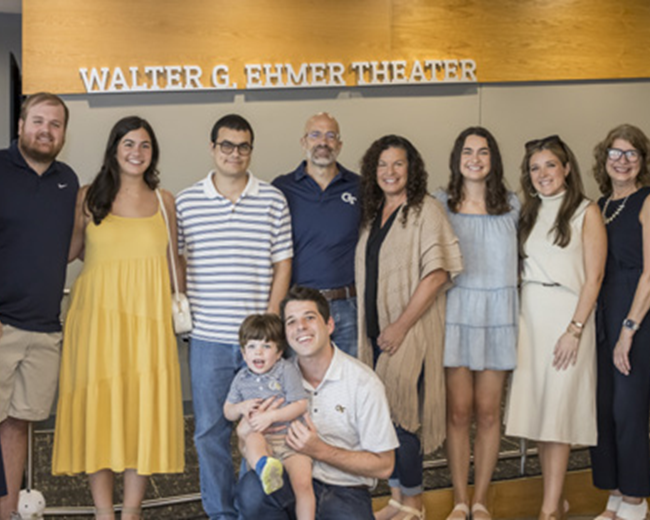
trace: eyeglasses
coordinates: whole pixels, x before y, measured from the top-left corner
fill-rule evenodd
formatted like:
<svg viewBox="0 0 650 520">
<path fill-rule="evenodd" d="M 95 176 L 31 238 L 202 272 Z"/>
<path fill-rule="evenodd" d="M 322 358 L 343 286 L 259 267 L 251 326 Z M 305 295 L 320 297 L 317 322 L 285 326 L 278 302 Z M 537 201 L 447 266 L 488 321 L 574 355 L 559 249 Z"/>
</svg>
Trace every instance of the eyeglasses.
<svg viewBox="0 0 650 520">
<path fill-rule="evenodd" d="M 329 131 L 323 134 L 322 132 L 318 131 L 310 131 L 304 136 L 311 140 L 319 140 L 324 136 L 327 141 L 334 141 L 339 139 L 340 135 L 335 132 Z"/>
<path fill-rule="evenodd" d="M 220 142 L 215 142 L 215 145 L 219 146 L 221 151 L 225 154 L 229 155 L 233 153 L 236 148 L 240 156 L 247 156 L 251 154 L 253 148 L 252 145 L 246 142 L 238 144 L 235 144 L 229 141 L 224 141 Z"/>
<path fill-rule="evenodd" d="M 614 162 L 620 160 L 624 155 L 628 162 L 632 163 L 636 163 L 640 158 L 640 154 L 638 150 L 632 149 L 627 150 L 623 150 L 616 148 L 609 148 L 607 151 L 607 157 Z"/>
</svg>

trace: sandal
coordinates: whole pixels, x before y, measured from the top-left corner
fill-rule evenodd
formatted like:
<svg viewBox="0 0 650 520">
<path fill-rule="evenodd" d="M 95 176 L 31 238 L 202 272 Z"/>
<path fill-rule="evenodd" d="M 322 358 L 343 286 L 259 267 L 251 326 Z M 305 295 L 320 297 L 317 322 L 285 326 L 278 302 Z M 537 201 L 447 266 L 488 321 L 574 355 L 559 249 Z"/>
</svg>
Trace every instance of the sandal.
<svg viewBox="0 0 650 520">
<path fill-rule="evenodd" d="M 492 520 L 492 517 L 485 505 L 478 503 L 474 503 L 471 508 L 472 520 Z"/>
<path fill-rule="evenodd" d="M 622 520 L 645 520 L 647 516 L 648 510 L 648 505 L 646 499 L 642 499 L 642 501 L 638 504 L 634 504 L 627 502 L 623 501 L 618 509 L 617 513 L 616 518 Z"/>
<path fill-rule="evenodd" d="M 622 495 L 616 495 L 610 494 L 608 500 L 607 504 L 604 511 L 598 516 L 593 520 L 615 520 L 619 508 L 623 500 Z M 606 513 L 611 513 L 611 515 L 606 515 Z"/>
<path fill-rule="evenodd" d="M 401 520 L 426 520 L 426 513 L 423 505 L 421 510 L 418 510 L 412 507 L 400 504 L 400 510 L 408 515 Z"/>
<path fill-rule="evenodd" d="M 387 508 L 389 507 L 395 510 L 394 511 L 393 514 L 389 513 L 389 517 L 388 515 L 387 518 L 391 518 L 395 516 L 401 512 L 402 508 L 402 504 L 396 500 L 392 498 L 390 498 L 386 506 L 376 513 L 384 512 L 383 511 Z"/>
<path fill-rule="evenodd" d="M 456 520 L 460 518 L 460 512 L 463 516 L 463 520 L 469 520 L 470 510 L 468 504 L 464 503 L 457 503 L 449 514 L 446 520 Z"/>
</svg>

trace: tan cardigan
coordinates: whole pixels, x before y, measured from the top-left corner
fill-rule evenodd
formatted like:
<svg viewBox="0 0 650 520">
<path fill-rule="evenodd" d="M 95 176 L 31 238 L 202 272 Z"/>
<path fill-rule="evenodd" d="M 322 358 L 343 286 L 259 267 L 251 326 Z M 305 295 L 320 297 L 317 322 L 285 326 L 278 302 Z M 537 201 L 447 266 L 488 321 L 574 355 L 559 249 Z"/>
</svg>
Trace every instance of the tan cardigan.
<svg viewBox="0 0 650 520">
<path fill-rule="evenodd" d="M 430 453 L 443 443 L 445 435 L 445 396 L 443 362 L 446 292 L 447 287 L 443 287 L 432 304 L 408 332 L 401 346 L 393 356 L 381 353 L 375 370 L 385 385 L 393 422 L 410 432 L 417 432 L 420 428 L 424 453 Z M 380 331 L 397 320 L 408 304 L 420 281 L 436 269 L 446 270 L 452 280 L 462 269 L 461 254 L 457 239 L 442 207 L 435 199 L 427 194 L 419 215 L 414 209 L 409 210 L 406 226 L 402 227 L 402 207 L 399 212 L 381 247 L 379 258 L 379 273 L 377 302 Z M 366 249 L 370 226 L 366 226 L 361 232 L 356 251 L 355 267 L 356 285 L 359 296 L 358 315 L 359 334 L 358 355 L 362 361 L 372 367 L 373 361 L 372 346 L 366 334 L 365 301 Z M 418 394 L 418 380 L 423 372 L 423 383 Z"/>
</svg>

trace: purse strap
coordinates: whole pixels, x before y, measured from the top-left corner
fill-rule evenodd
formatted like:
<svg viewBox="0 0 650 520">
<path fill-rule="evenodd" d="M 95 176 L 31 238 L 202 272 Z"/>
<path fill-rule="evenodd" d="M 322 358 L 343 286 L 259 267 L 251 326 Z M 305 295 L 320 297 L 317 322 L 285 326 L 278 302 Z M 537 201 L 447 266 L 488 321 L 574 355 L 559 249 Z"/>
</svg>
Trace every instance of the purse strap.
<svg viewBox="0 0 650 520">
<path fill-rule="evenodd" d="M 172 276 L 174 287 L 174 292 L 176 296 L 180 294 L 177 274 L 175 260 L 175 255 L 173 251 L 172 241 L 169 222 L 167 214 L 163 200 L 159 189 L 156 189 L 155 192 L 157 196 L 162 214 L 165 222 L 168 239 L 169 255 L 171 260 L 172 268 Z"/>
</svg>

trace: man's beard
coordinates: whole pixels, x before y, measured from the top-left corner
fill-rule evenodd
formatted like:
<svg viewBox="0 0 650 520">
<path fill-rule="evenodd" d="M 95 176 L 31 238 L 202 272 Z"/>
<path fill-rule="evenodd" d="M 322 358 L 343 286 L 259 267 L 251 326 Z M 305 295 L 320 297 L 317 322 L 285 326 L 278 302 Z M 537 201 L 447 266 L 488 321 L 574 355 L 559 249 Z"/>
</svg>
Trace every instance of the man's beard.
<svg viewBox="0 0 650 520">
<path fill-rule="evenodd" d="M 329 166 L 335 163 L 337 158 L 337 153 L 333 149 L 328 146 L 324 145 L 320 145 L 308 151 L 307 155 L 310 162 L 318 166 L 324 167 Z M 328 152 L 327 156 L 319 155 L 315 154 L 320 150 L 327 150 Z"/>
<path fill-rule="evenodd" d="M 34 161 L 43 163 L 52 162 L 56 159 L 62 147 L 63 143 L 57 147 L 54 143 L 52 139 L 52 146 L 46 150 L 41 150 L 40 148 L 33 146 L 31 142 L 21 135 L 19 138 L 19 147 L 22 153 Z M 39 139 L 37 135 L 35 139 Z"/>
</svg>

